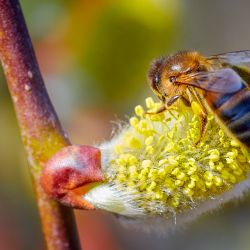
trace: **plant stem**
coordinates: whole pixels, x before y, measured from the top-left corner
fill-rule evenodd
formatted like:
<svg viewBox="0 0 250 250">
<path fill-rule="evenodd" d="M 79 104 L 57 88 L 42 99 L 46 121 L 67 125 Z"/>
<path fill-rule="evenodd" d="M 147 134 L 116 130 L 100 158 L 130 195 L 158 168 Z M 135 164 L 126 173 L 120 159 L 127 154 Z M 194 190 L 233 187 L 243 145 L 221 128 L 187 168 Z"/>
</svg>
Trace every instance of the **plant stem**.
<svg viewBox="0 0 250 250">
<path fill-rule="evenodd" d="M 61 205 L 47 196 L 44 192 L 40 184 L 40 173 L 46 161 L 60 149 L 65 146 L 70 145 L 69 141 L 62 129 L 56 114 L 48 96 L 37 62 L 21 9 L 18 0 L 0 0 L 0 57 L 13 102 L 21 131 L 22 139 L 27 153 L 33 180 L 44 233 L 48 249 L 58 250 L 71 249 L 80 249 L 74 220 L 72 210 Z"/>
</svg>

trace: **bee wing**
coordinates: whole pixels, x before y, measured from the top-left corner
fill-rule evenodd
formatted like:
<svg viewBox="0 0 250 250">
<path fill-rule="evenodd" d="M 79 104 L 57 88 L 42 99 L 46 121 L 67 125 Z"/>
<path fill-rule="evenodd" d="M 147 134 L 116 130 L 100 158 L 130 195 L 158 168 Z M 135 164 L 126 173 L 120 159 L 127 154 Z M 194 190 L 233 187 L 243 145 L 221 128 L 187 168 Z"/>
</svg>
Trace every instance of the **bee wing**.
<svg viewBox="0 0 250 250">
<path fill-rule="evenodd" d="M 208 57 L 207 60 L 217 60 L 231 64 L 235 64 L 248 63 L 250 62 L 250 50 L 241 50 L 243 51 L 239 51 L 224 53 L 220 54 L 211 56 L 212 57 Z"/>
<path fill-rule="evenodd" d="M 191 86 L 202 89 L 207 91 L 221 93 L 233 93 L 241 89 L 243 85 L 241 77 L 233 70 L 229 68 L 224 68 L 226 69 L 223 69 L 211 72 L 199 72 L 189 76 L 188 78 L 184 79 L 181 80 L 180 84 L 184 83 L 183 84 Z"/>
</svg>

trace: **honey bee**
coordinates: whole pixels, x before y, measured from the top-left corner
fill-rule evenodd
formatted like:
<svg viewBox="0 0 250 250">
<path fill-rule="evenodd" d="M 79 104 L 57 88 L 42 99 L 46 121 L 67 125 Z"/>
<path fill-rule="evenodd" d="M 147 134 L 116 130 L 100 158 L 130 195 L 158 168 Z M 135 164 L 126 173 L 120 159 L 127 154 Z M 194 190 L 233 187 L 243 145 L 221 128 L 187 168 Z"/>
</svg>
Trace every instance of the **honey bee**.
<svg viewBox="0 0 250 250">
<path fill-rule="evenodd" d="M 232 52 L 206 57 L 195 51 L 182 51 L 170 56 L 157 59 L 152 64 L 148 73 L 148 79 L 153 91 L 164 104 L 156 113 L 160 113 L 166 110 L 178 100 L 180 100 L 187 106 L 193 106 L 199 107 L 197 112 L 200 117 L 201 122 L 200 127 L 200 136 L 196 144 L 200 142 L 206 131 L 207 125 L 207 116 L 208 112 L 212 112 L 229 133 L 235 136 L 245 147 L 250 148 L 250 74 L 246 67 L 238 66 L 242 64 L 250 62 L 250 50 L 242 51 Z"/>
</svg>

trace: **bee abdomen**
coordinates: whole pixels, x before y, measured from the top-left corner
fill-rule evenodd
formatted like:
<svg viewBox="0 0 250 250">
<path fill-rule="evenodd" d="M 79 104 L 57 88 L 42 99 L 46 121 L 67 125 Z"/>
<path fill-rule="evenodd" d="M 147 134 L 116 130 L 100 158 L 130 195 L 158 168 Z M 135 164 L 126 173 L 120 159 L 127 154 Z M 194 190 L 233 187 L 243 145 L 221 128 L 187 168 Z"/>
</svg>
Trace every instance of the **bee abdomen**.
<svg viewBox="0 0 250 250">
<path fill-rule="evenodd" d="M 223 104 L 218 107 L 215 111 L 219 116 L 225 123 L 229 129 L 241 142 L 249 147 L 250 147 L 250 91 L 248 88 L 244 88 L 235 93 L 224 101 Z M 219 98 L 225 99 L 223 95 Z"/>
<path fill-rule="evenodd" d="M 250 147 L 250 112 L 248 112 L 248 113 L 239 119 L 229 124 L 229 128 L 233 133 L 241 142 L 245 144 L 249 147 Z"/>
</svg>

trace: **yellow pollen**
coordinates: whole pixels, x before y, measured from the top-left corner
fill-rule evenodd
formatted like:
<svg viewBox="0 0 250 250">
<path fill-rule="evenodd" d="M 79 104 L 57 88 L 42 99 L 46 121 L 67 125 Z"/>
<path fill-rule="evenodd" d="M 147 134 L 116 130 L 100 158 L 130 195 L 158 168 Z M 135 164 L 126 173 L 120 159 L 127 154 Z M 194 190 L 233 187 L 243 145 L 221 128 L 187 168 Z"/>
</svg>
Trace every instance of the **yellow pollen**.
<svg viewBox="0 0 250 250">
<path fill-rule="evenodd" d="M 111 150 L 115 152 L 110 154 L 109 166 L 104 169 L 106 176 L 107 182 L 114 184 L 116 188 L 129 193 L 135 205 L 152 215 L 161 215 L 168 216 L 171 210 L 177 213 L 193 207 L 193 204 L 198 204 L 219 195 L 232 189 L 234 185 L 247 178 L 250 173 L 250 153 L 236 141 L 228 136 L 224 129 L 220 127 L 213 115 L 208 115 L 208 129 L 202 141 L 196 146 L 195 143 L 200 134 L 200 122 L 199 117 L 203 111 L 199 103 L 192 101 L 191 108 L 183 106 L 173 106 L 170 111 L 166 111 L 159 114 L 149 114 L 159 109 L 163 103 L 157 103 L 151 98 L 147 98 L 145 110 L 141 105 L 135 106 L 135 115 L 129 119 L 130 127 L 122 132 L 120 138 Z"/>
</svg>

